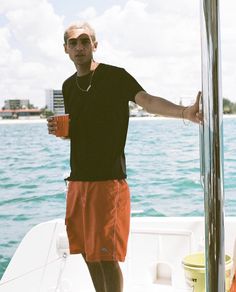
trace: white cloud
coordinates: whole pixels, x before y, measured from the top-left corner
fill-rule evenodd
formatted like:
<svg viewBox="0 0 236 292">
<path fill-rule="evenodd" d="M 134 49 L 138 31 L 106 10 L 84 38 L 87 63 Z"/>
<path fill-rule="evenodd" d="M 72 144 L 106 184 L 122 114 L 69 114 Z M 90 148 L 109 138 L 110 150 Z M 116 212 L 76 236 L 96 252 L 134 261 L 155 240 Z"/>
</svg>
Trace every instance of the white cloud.
<svg viewBox="0 0 236 292">
<path fill-rule="evenodd" d="M 221 40 L 222 62 L 222 88 L 223 96 L 227 98 L 236 102 L 236 56 L 235 51 L 236 53 L 236 20 L 235 16 L 236 6 L 236 2 L 232 0 L 228 0 L 221 3 L 220 9 L 221 23 Z"/>
<path fill-rule="evenodd" d="M 117 64 L 126 68 L 139 80 L 143 87 L 152 93 L 166 97 L 178 102 L 181 96 L 190 96 L 190 101 L 200 87 L 200 30 L 197 5 L 186 5 L 185 9 L 179 8 L 179 1 L 176 5 L 171 1 L 166 0 L 166 4 L 162 5 L 163 1 L 155 1 L 151 3 L 143 1 L 132 0 L 127 2 L 123 9 L 119 6 L 115 6 L 109 9 L 103 14 L 89 20 L 97 29 L 98 39 L 100 43 L 97 54 L 98 58 L 110 63 Z M 184 0 L 182 5 L 187 4 Z M 168 7 L 173 8 L 168 11 Z"/>
<path fill-rule="evenodd" d="M 5 51 L 9 49 L 10 45 L 9 47 L 9 42 L 8 40 L 10 36 L 10 33 L 8 29 L 6 28 L 1 28 L 0 31 L 0 47 L 1 51 Z"/>
<path fill-rule="evenodd" d="M 117 63 L 127 68 L 142 84 L 145 88 L 155 94 L 160 94 L 177 102 L 180 96 L 194 96 L 196 91 L 201 88 L 201 61 L 200 16 L 200 6 L 198 0 L 193 1 L 185 0 L 174 2 L 171 0 L 160 1 L 156 0 L 129 0 L 123 8 L 116 6 L 106 10 L 103 14 L 91 18 L 90 20 L 97 29 L 101 50 L 96 54 L 101 58 L 108 62 Z M 235 54 L 236 44 L 236 21 L 234 15 L 236 8 L 236 3 L 232 0 L 221 6 L 221 8 L 222 72 L 223 94 L 232 100 L 236 101 L 235 86 L 234 80 L 236 76 L 236 58 Z M 109 45 L 104 46 L 107 42 Z"/>
<path fill-rule="evenodd" d="M 27 8 L 29 9 L 21 8 L 15 9 L 10 11 L 6 13 L 6 17 L 10 23 L 8 25 L 14 38 L 24 49 L 25 54 L 30 54 L 34 57 L 39 54 L 43 54 L 44 57 L 55 58 L 60 57 L 60 54 L 58 52 L 58 44 L 62 44 L 62 38 L 64 29 L 63 26 L 63 18 L 56 15 L 51 4 L 46 1 L 42 1 L 38 0 L 36 5 L 32 5 Z"/>
<path fill-rule="evenodd" d="M 86 21 L 87 19 L 91 19 L 96 17 L 97 13 L 95 8 L 91 6 L 85 9 L 85 10 L 78 13 L 78 19 Z"/>
<path fill-rule="evenodd" d="M 0 86 L 1 98 L 1 107 L 5 99 L 10 98 L 29 98 L 33 104 L 43 106 L 45 103 L 45 88 L 61 88 L 61 84 L 70 70 L 69 64 L 67 64 L 63 48 L 63 18 L 56 15 L 51 4 L 44 0 L 35 0 L 31 1 L 26 0 L 22 1 L 4 1 L 0 12 L 4 12 L 7 22 L 5 27 L 0 30 L 0 38 L 1 42 L 0 49 L 0 61 L 1 65 L 0 72 L 2 81 Z"/>
<path fill-rule="evenodd" d="M 1 0 L 0 11 L 0 13 L 4 14 L 9 11 L 11 10 L 24 9 L 29 9 L 29 7 L 34 7 L 39 2 L 36 0 L 24 0 L 20 1 L 16 0 Z"/>
</svg>

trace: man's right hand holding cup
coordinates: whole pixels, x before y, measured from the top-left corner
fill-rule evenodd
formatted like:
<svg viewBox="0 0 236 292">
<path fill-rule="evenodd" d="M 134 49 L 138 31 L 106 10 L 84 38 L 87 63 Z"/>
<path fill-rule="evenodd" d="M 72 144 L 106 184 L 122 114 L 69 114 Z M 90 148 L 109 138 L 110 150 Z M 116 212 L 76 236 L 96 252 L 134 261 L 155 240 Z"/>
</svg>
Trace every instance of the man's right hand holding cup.
<svg viewBox="0 0 236 292">
<path fill-rule="evenodd" d="M 69 115 L 67 114 L 63 115 L 58 115 L 52 116 L 47 119 L 48 133 L 54 135 L 58 137 L 68 138 L 69 134 Z"/>
</svg>

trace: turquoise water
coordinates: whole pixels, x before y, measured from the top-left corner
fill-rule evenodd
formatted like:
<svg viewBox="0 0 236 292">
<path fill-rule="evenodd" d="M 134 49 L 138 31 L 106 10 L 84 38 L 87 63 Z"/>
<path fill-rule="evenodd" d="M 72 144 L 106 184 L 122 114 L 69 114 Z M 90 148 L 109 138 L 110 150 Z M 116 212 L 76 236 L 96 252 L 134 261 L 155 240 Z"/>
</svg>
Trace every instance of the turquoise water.
<svg viewBox="0 0 236 292">
<path fill-rule="evenodd" d="M 19 242 L 30 228 L 41 222 L 64 216 L 65 208 L 65 184 L 63 179 L 69 171 L 69 142 L 61 140 L 47 134 L 46 123 L 4 124 L 0 123 L 0 149 L 1 153 L 0 174 L 0 278 L 5 269 Z M 198 126 L 192 124 L 186 127 L 181 120 L 158 119 L 151 119 L 131 120 L 129 130 L 126 150 L 127 158 L 128 180 L 132 195 L 132 209 L 137 212 L 132 216 L 203 216 L 203 192 L 199 180 L 199 151 Z M 228 118 L 224 120 L 225 178 L 226 215 L 231 216 L 236 215 L 236 198 L 235 194 L 236 184 L 236 118 Z"/>
</svg>

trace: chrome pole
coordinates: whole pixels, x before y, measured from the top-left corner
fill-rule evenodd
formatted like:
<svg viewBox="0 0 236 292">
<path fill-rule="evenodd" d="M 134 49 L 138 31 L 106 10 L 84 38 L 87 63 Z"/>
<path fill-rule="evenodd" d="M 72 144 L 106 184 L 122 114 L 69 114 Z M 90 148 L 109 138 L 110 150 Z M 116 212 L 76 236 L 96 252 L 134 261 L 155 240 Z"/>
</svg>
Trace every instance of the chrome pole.
<svg viewBox="0 0 236 292">
<path fill-rule="evenodd" d="M 203 174 L 202 179 L 204 187 L 205 223 L 205 248 L 206 270 L 206 292 L 225 292 L 225 263 L 224 240 L 224 197 L 223 174 L 223 130 L 221 80 L 220 38 L 219 25 L 219 0 L 201 0 L 201 33 L 202 55 L 202 79 L 203 109 L 204 119 L 202 129 L 202 148 L 201 152 L 202 158 Z"/>
</svg>

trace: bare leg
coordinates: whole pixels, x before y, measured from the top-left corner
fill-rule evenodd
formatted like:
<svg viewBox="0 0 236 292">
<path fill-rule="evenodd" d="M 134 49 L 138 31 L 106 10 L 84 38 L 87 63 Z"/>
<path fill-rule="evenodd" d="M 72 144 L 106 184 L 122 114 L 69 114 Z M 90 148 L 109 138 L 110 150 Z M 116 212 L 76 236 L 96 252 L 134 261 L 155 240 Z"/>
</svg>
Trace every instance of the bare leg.
<svg viewBox="0 0 236 292">
<path fill-rule="evenodd" d="M 86 263 L 90 273 L 91 279 L 92 277 L 93 284 L 95 288 L 96 292 L 107 292 L 105 282 L 104 273 L 102 267 L 101 262 L 87 262 L 84 255 L 83 256 L 83 257 Z"/>
<path fill-rule="evenodd" d="M 123 276 L 118 262 L 110 261 L 102 261 L 101 264 L 104 274 L 106 285 L 106 292 L 122 292 L 123 290 Z"/>
</svg>

